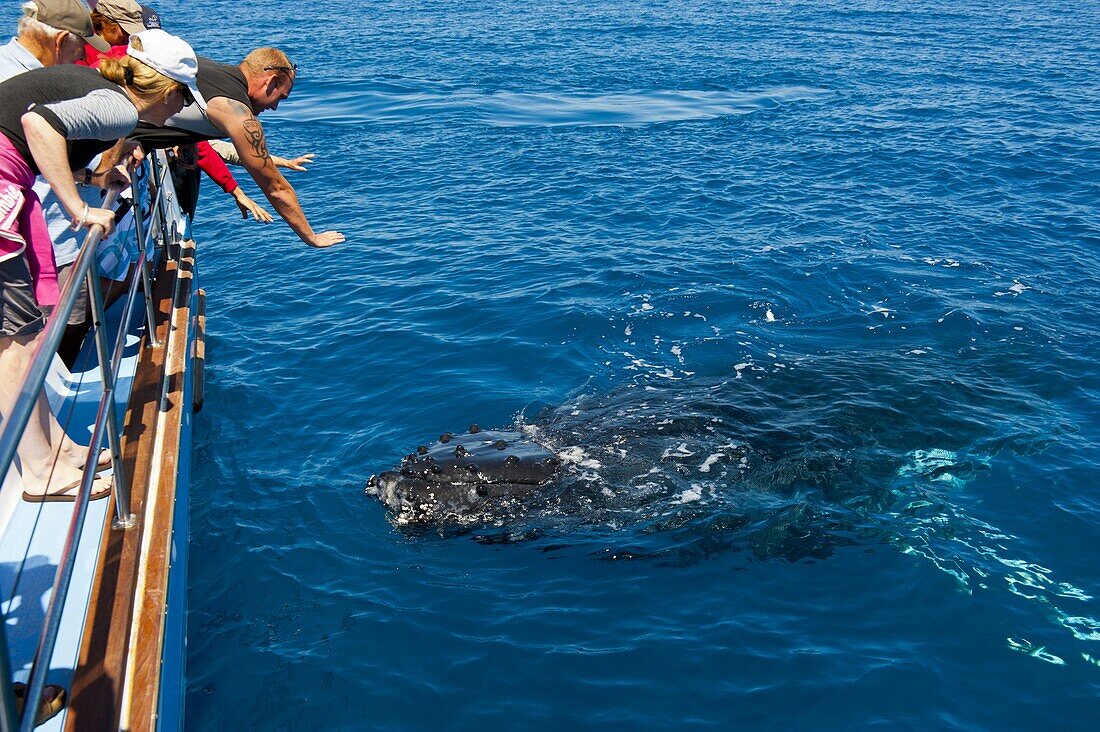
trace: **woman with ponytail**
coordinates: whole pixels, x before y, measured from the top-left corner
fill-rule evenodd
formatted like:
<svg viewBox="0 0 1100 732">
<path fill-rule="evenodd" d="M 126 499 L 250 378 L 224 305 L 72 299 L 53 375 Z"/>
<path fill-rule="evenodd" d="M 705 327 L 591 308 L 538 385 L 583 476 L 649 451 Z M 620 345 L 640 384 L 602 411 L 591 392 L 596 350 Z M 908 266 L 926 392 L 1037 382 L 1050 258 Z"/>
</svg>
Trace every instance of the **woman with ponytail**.
<svg viewBox="0 0 1100 732">
<path fill-rule="evenodd" d="M 99 70 L 69 65 L 32 70 L 0 83 L 0 409 L 12 403 L 23 372 L 37 347 L 48 309 L 57 303 L 58 289 L 52 244 L 39 201 L 32 188 L 36 174 L 41 174 L 49 183 L 75 229 L 99 226 L 109 232 L 115 215 L 107 209 L 89 207 L 77 192 L 73 171 L 85 169 L 91 159 L 128 135 L 140 120 L 158 125 L 190 103 L 206 104 L 194 91 L 197 62 L 192 48 L 181 39 L 158 29 L 132 35 L 125 58 L 104 59 Z M 65 434 L 50 419 L 32 418 L 19 448 L 25 499 L 32 500 L 64 500 L 79 484 L 81 469 L 62 460 L 53 465 L 52 436 Z M 43 395 L 39 415 L 50 415 Z"/>
</svg>

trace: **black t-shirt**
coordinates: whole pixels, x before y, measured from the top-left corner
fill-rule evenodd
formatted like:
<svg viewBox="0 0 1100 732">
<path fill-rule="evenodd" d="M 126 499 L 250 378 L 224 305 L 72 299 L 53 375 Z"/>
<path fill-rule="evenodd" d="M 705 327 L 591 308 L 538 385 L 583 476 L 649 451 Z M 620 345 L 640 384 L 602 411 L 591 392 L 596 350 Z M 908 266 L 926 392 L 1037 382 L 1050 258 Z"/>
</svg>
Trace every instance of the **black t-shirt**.
<svg viewBox="0 0 1100 732">
<path fill-rule="evenodd" d="M 70 166 L 74 170 L 84 167 L 98 154 L 112 147 L 117 140 L 128 135 L 139 120 L 137 110 L 121 87 L 103 78 L 97 70 L 76 65 L 62 65 L 32 70 L 15 76 L 0 84 L 0 132 L 6 136 L 35 173 L 39 172 L 28 145 L 22 123 L 22 116 L 30 111 L 40 115 L 60 134 L 66 139 Z"/>
<path fill-rule="evenodd" d="M 130 138 L 138 141 L 147 149 L 159 149 L 206 140 L 227 137 L 226 133 L 213 125 L 200 111 L 197 105 L 190 105 L 168 120 L 162 128 L 143 122 L 139 124 Z M 219 96 L 239 101 L 251 110 L 251 102 L 247 93 L 247 80 L 238 66 L 222 64 L 200 56 L 198 60 L 197 85 L 201 94 L 208 103 Z"/>
</svg>

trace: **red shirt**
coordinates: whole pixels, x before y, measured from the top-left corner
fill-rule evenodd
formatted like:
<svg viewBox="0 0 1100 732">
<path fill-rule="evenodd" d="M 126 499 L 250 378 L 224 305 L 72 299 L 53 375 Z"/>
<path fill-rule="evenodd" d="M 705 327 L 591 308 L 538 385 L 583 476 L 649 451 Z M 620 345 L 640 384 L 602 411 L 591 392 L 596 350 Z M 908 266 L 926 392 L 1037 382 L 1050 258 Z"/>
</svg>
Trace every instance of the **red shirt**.
<svg viewBox="0 0 1100 732">
<path fill-rule="evenodd" d="M 109 51 L 105 53 L 99 51 L 89 44 L 85 43 L 85 59 L 75 62 L 79 65 L 91 67 L 98 67 L 99 60 L 104 57 L 119 58 L 126 55 L 127 45 L 112 46 Z"/>
</svg>

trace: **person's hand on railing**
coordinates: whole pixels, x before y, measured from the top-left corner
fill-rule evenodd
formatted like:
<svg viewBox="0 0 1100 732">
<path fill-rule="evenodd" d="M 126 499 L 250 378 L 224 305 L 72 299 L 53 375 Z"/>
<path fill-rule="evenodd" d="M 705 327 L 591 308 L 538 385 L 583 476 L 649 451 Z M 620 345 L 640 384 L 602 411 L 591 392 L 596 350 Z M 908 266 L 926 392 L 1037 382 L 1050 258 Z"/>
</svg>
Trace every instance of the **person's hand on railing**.
<svg viewBox="0 0 1100 732">
<path fill-rule="evenodd" d="M 140 144 L 130 141 L 125 142 L 124 155 L 120 163 L 122 165 L 131 172 L 136 169 L 145 158 L 145 153 Z"/>
<path fill-rule="evenodd" d="M 83 228 L 90 229 L 95 226 L 101 226 L 103 229 L 103 235 L 106 236 L 113 229 L 115 213 L 109 209 L 89 207 L 86 203 L 83 208 L 79 213 L 72 214 L 72 228 L 74 231 Z"/>
<path fill-rule="evenodd" d="M 230 193 L 235 198 L 235 202 L 242 214 L 242 219 L 247 219 L 250 212 L 254 219 L 265 223 L 269 223 L 273 221 L 273 217 L 265 209 L 244 193 L 239 186 Z"/>
<path fill-rule="evenodd" d="M 105 189 L 115 185 L 121 188 L 128 187 L 131 183 L 130 171 L 123 165 L 117 165 L 107 170 L 92 176 L 92 182 Z"/>
<path fill-rule="evenodd" d="M 88 213 L 82 225 L 86 228 L 91 228 L 95 226 L 101 226 L 103 229 L 103 236 L 109 234 L 114 227 L 115 221 L 115 212 L 109 209 L 97 208 L 89 208 Z"/>
<path fill-rule="evenodd" d="M 307 153 L 293 159 L 289 159 L 274 155 L 272 155 L 272 160 L 276 166 L 300 172 L 305 172 L 308 170 L 306 166 L 313 163 L 315 154 L 311 153 Z"/>
</svg>

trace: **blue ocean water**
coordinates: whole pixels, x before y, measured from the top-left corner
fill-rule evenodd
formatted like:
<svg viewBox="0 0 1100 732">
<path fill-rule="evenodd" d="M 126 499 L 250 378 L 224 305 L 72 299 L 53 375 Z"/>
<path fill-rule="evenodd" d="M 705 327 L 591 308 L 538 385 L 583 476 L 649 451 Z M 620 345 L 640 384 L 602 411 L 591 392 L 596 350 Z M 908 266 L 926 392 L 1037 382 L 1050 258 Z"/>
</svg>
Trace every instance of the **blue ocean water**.
<svg viewBox="0 0 1100 732">
<path fill-rule="evenodd" d="M 215 58 L 234 61 L 255 45 L 278 44 L 303 66 L 293 97 L 263 119 L 277 154 L 318 153 L 313 170 L 291 176 L 314 226 L 344 230 L 348 243 L 323 252 L 304 247 L 285 226 L 241 223 L 232 204 L 207 182 L 196 227 L 202 283 L 209 294 L 207 403 L 197 422 L 192 514 L 187 720 L 191 729 L 670 729 L 1092 729 L 1100 720 L 1100 446 L 1100 280 L 1100 15 L 1096 3 L 656 1 L 209 2 L 159 4 L 166 25 Z M 398 525 L 363 486 L 417 445 L 469 425 L 525 428 L 567 456 L 567 488 L 527 507 L 465 526 L 423 530 Z"/>
</svg>

